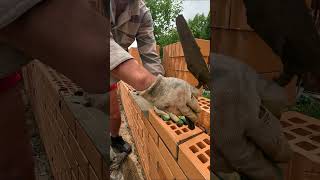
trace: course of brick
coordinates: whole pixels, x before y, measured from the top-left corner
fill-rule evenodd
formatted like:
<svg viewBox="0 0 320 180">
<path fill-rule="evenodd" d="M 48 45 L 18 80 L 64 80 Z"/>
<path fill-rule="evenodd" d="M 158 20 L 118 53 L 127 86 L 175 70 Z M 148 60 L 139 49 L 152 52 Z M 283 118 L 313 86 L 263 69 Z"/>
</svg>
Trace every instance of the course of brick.
<svg viewBox="0 0 320 180">
<path fill-rule="evenodd" d="M 182 79 L 194 86 L 198 86 L 198 81 L 188 70 L 183 51 L 182 46 L 180 42 L 177 42 L 163 47 L 163 61 L 162 63 L 164 67 L 165 71 L 165 76 L 170 77 L 174 77 Z M 196 42 L 199 47 L 205 61 L 208 65 L 210 64 L 209 59 L 210 45 L 210 41 L 201 39 L 196 39 Z"/>
<path fill-rule="evenodd" d="M 103 113 L 91 108 L 87 108 L 71 99 L 75 97 L 81 98 L 81 94 L 82 90 L 67 78 L 59 73 L 38 61 L 34 61 L 23 69 L 23 75 L 28 95 L 31 101 L 32 106 L 41 137 L 44 144 L 54 178 L 58 180 L 104 180 L 109 179 L 107 165 L 109 154 L 107 151 L 107 141 L 104 133 L 107 127 L 107 118 Z"/>
<path fill-rule="evenodd" d="M 174 122 L 165 122 L 158 116 L 154 112 L 151 105 L 145 100 L 141 96 L 137 95 L 135 90 L 128 85 L 120 81 L 120 94 L 129 125 L 140 157 L 140 161 L 143 167 L 145 175 L 148 180 L 161 179 L 195 179 L 199 180 L 204 179 L 210 179 L 210 136 L 201 129 L 197 127 L 193 130 L 191 130 L 185 125 L 179 128 Z"/>
<path fill-rule="evenodd" d="M 307 116 L 297 112 L 287 112 L 282 115 L 281 121 L 280 121 L 283 128 L 283 131 L 288 140 L 290 145 L 294 152 L 294 156 L 292 160 L 284 168 L 285 180 L 320 180 L 320 120 Z"/>
</svg>

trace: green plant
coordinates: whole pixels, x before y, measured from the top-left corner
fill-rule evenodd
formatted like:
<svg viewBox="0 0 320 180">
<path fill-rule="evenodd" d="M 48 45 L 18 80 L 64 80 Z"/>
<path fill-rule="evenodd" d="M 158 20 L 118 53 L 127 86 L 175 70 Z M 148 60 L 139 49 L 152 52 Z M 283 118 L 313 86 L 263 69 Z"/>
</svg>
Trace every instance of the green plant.
<svg viewBox="0 0 320 180">
<path fill-rule="evenodd" d="M 297 101 L 296 105 L 292 107 L 289 108 L 289 110 L 296 111 L 307 115 L 313 117 L 317 119 L 320 119 L 320 105 L 319 101 L 316 100 L 311 97 L 304 95 L 302 95 Z"/>
</svg>

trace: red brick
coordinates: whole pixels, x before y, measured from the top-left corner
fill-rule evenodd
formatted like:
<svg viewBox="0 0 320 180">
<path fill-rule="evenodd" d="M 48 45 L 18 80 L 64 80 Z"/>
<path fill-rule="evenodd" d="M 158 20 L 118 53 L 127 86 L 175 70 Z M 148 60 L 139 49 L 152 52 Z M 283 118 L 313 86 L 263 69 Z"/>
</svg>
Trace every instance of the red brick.
<svg viewBox="0 0 320 180">
<path fill-rule="evenodd" d="M 150 165 L 151 177 L 155 176 L 155 177 L 159 176 L 159 180 L 160 179 L 174 180 L 175 178 L 171 171 L 169 167 L 166 163 L 166 161 L 162 156 L 157 146 L 151 137 L 150 135 L 149 138 L 149 145 L 148 143 L 150 154 Z"/>
<path fill-rule="evenodd" d="M 71 148 L 75 158 L 82 172 L 85 176 L 88 176 L 88 171 L 89 163 L 85 155 L 80 147 L 80 146 L 73 135 L 70 132 L 69 136 L 69 140 L 70 148 Z"/>
<path fill-rule="evenodd" d="M 76 122 L 76 132 L 77 136 L 76 138 L 80 146 L 88 160 L 91 165 L 95 171 L 99 179 L 102 179 L 102 156 L 96 148 L 95 146 L 84 130 L 78 122 Z"/>
<path fill-rule="evenodd" d="M 199 106 L 200 106 L 202 110 L 199 115 L 199 117 L 197 121 L 197 125 L 204 128 L 206 130 L 207 134 L 210 134 L 210 99 L 204 98 L 205 97 L 200 97 L 198 98 Z"/>
<path fill-rule="evenodd" d="M 99 179 L 96 174 L 92 167 L 93 166 L 89 166 L 89 180 L 99 180 Z"/>
<path fill-rule="evenodd" d="M 183 172 L 180 167 L 172 156 L 171 154 L 161 139 L 159 142 L 159 150 L 161 154 L 167 163 L 170 169 L 176 180 L 183 180 L 187 179 L 187 178 Z"/>
<path fill-rule="evenodd" d="M 209 171 L 210 165 L 210 136 L 208 136 L 208 135 L 204 133 L 200 135 L 185 142 L 180 145 L 179 146 L 178 164 L 184 172 L 186 176 L 190 179 L 198 179 L 196 180 L 204 179 L 209 180 L 210 178 L 210 169 Z"/>
<path fill-rule="evenodd" d="M 282 114 L 281 121 L 282 129 L 284 133 L 287 138 L 290 145 L 294 152 L 294 156 L 292 160 L 287 165 L 285 169 L 284 167 L 285 180 L 298 180 L 302 179 L 315 180 L 320 178 L 320 133 L 319 129 L 320 125 L 320 121 L 319 120 L 302 114 L 297 112 L 287 112 Z"/>
<path fill-rule="evenodd" d="M 63 118 L 68 126 L 72 132 L 74 135 L 75 133 L 75 125 L 76 127 L 75 123 L 76 121 L 74 115 L 70 110 L 68 106 L 65 101 L 61 100 L 59 106 L 60 104 L 60 111 Z"/>
<path fill-rule="evenodd" d="M 57 121 L 58 125 L 60 128 L 63 134 L 66 136 L 68 135 L 69 129 L 68 125 L 64 119 L 64 118 L 60 112 L 58 110 L 57 115 Z"/>
<path fill-rule="evenodd" d="M 149 120 L 154 128 L 157 132 L 170 151 L 174 158 L 177 159 L 178 145 L 187 140 L 202 133 L 203 132 L 200 128 L 196 127 L 195 128 L 194 130 L 190 130 L 186 125 L 179 127 L 173 122 L 167 122 L 163 121 L 160 117 L 155 114 L 154 110 L 149 110 Z"/>
<path fill-rule="evenodd" d="M 86 171 L 83 171 L 80 167 L 79 170 L 79 180 L 88 180 L 89 176 L 88 171 L 84 172 Z"/>
</svg>

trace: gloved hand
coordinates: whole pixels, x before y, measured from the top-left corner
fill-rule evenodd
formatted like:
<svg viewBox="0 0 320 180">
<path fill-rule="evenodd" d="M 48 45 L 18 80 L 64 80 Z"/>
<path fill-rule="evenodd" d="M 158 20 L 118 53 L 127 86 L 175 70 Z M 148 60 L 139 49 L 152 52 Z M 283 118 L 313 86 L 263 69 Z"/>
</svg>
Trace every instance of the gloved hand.
<svg viewBox="0 0 320 180">
<path fill-rule="evenodd" d="M 156 107 L 161 110 L 170 113 L 172 113 L 178 116 L 181 115 L 185 116 L 189 118 L 194 122 L 196 122 L 198 118 L 198 113 L 201 112 L 201 109 L 196 98 L 196 97 L 200 95 L 198 90 L 187 83 L 186 81 L 179 79 L 171 77 L 165 77 L 158 75 L 156 81 L 147 89 L 141 92 L 140 91 L 140 95 L 150 102 Z"/>
<path fill-rule="evenodd" d="M 213 154 L 215 164 L 214 168 L 215 172 L 227 173 L 231 173 L 235 171 L 251 179 L 258 180 L 268 180 L 281 179 L 280 169 L 276 167 L 276 163 L 285 162 L 289 160 L 292 153 L 287 141 L 282 132 L 279 120 L 273 114 L 279 115 L 281 110 L 286 106 L 287 99 L 283 89 L 271 81 L 265 80 L 261 77 L 252 69 L 238 60 L 222 55 L 212 54 L 210 60 L 213 67 L 212 75 L 213 79 L 213 102 L 214 106 L 211 114 L 211 118 L 216 118 L 213 120 L 214 134 L 214 156 Z M 268 109 L 272 110 L 272 113 Z"/>
</svg>

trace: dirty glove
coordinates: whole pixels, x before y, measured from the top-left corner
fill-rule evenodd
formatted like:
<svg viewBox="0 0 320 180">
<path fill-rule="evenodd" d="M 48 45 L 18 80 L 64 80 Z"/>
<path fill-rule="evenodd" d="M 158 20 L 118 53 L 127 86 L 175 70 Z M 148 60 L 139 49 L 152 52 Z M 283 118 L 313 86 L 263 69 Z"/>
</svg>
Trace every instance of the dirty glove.
<svg viewBox="0 0 320 180">
<path fill-rule="evenodd" d="M 156 107 L 161 110 L 170 113 L 172 113 L 178 116 L 181 115 L 185 116 L 189 118 L 194 122 L 196 122 L 198 118 L 198 114 L 201 110 L 196 98 L 199 94 L 198 90 L 187 83 L 186 81 L 179 79 L 171 77 L 164 77 L 158 74 L 156 81 L 147 89 L 141 92 L 140 95 L 150 102 Z"/>
<path fill-rule="evenodd" d="M 289 160 L 292 153 L 287 141 L 282 132 L 279 120 L 273 114 L 280 115 L 280 110 L 286 106 L 287 99 L 283 89 L 271 81 L 265 80 L 261 77 L 252 69 L 238 60 L 222 55 L 212 54 L 210 59 L 213 67 L 212 75 L 213 79 L 213 101 L 214 107 L 210 118 L 216 118 L 213 120 L 214 134 L 214 160 L 215 164 L 214 169 L 216 172 L 227 173 L 231 173 L 235 171 L 251 179 L 258 180 L 267 180 L 282 179 L 280 170 L 275 163 L 285 162 Z M 270 108 L 274 113 L 269 112 Z"/>
</svg>

